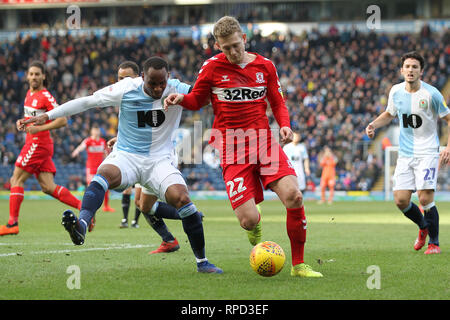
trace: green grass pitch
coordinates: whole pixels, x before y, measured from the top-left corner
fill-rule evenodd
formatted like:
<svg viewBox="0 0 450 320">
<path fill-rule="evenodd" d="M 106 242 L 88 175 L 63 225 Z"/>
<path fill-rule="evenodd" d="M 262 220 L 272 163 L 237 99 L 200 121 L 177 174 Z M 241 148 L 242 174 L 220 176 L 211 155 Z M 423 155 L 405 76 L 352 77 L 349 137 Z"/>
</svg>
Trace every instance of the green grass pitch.
<svg viewBox="0 0 450 320">
<path fill-rule="evenodd" d="M 160 239 L 141 216 L 139 229 L 118 229 L 122 214 L 119 200 L 110 201 L 117 212 L 107 213 L 100 210 L 97 214 L 97 225 L 94 232 L 88 234 L 84 246 L 74 246 L 60 223 L 64 205 L 54 200 L 25 200 L 22 205 L 20 220 L 20 234 L 0 237 L 0 299 L 104 299 L 201 300 L 278 300 L 433 299 L 450 299 L 450 293 L 450 203 L 437 203 L 440 214 L 440 236 L 441 254 L 429 256 L 423 254 L 425 248 L 416 253 L 412 247 L 419 229 L 394 207 L 393 202 L 338 202 L 332 205 L 321 205 L 311 202 L 305 204 L 308 226 L 305 260 L 317 271 L 323 272 L 324 277 L 317 279 L 291 278 L 290 273 L 290 248 L 285 226 L 285 211 L 279 201 L 266 201 L 262 205 L 263 240 L 275 241 L 283 247 L 287 257 L 284 269 L 271 279 L 259 276 L 249 267 L 249 253 L 252 248 L 231 209 L 228 201 L 195 201 L 196 205 L 205 215 L 204 223 L 207 256 L 211 262 L 223 268 L 224 275 L 197 274 L 195 261 L 180 221 L 166 220 L 167 224 L 180 243 L 181 249 L 175 253 L 150 255 L 146 254 L 160 245 Z M 379 288 L 369 289 L 367 284 L 371 282 L 370 265 L 379 268 Z M 0 223 L 6 223 L 8 215 L 8 200 L 0 200 Z M 74 274 L 71 265 L 79 269 L 79 289 L 70 289 Z M 134 217 L 134 204 L 130 210 L 130 217 Z"/>
</svg>

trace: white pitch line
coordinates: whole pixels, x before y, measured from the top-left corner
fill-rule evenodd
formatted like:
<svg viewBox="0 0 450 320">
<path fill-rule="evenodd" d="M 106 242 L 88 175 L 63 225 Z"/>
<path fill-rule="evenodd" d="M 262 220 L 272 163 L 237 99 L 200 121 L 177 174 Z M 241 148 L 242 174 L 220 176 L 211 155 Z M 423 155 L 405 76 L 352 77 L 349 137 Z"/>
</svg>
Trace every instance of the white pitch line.
<svg viewBox="0 0 450 320">
<path fill-rule="evenodd" d="M 92 251 L 111 250 L 133 249 L 143 248 L 154 247 L 154 245 L 136 245 L 124 244 L 126 245 L 121 245 L 109 247 L 91 248 L 80 249 L 72 250 L 58 250 L 40 251 L 24 252 L 26 253 L 19 252 L 0 254 L 0 257 L 15 256 L 19 255 L 36 254 L 57 254 L 61 253 L 82 252 Z"/>
</svg>

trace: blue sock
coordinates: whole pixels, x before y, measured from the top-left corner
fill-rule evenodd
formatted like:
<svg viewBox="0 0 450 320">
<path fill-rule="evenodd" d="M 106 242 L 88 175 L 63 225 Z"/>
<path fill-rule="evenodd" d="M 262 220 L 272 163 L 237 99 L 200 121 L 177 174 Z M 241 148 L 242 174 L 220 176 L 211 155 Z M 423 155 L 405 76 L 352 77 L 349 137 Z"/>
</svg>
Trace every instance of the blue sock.
<svg viewBox="0 0 450 320">
<path fill-rule="evenodd" d="M 434 206 L 429 209 L 425 209 L 424 211 L 425 219 L 428 225 L 429 237 L 429 244 L 434 244 L 438 246 L 439 246 L 439 215 L 436 206 Z"/>
<path fill-rule="evenodd" d="M 83 229 L 84 233 L 86 233 L 87 226 L 91 223 L 92 218 L 94 217 L 96 212 L 101 206 L 104 200 L 105 193 L 108 188 L 105 189 L 105 182 L 108 186 L 106 180 L 102 177 L 97 174 L 87 188 L 83 196 L 81 209 L 79 218 L 80 220 L 80 225 Z M 98 180 L 101 179 L 101 181 Z"/>
<path fill-rule="evenodd" d="M 157 201 L 159 202 L 156 202 L 152 209 L 152 213 L 157 217 L 160 218 L 173 219 L 180 220 L 181 218 L 179 214 L 177 209 L 176 209 L 172 206 L 163 202 Z"/>
<path fill-rule="evenodd" d="M 161 237 L 163 241 L 168 242 L 176 240 L 168 229 L 167 226 L 163 220 L 159 218 L 154 215 L 147 213 L 142 213 L 149 224 Z"/>
<path fill-rule="evenodd" d="M 416 205 L 412 202 L 410 202 L 409 206 L 405 209 L 403 211 L 404 215 L 418 225 L 420 229 L 425 229 L 427 226 L 426 220 L 425 220 L 423 215 L 417 205 Z"/>
<path fill-rule="evenodd" d="M 204 234 L 201 216 L 193 203 L 190 203 L 177 210 L 182 220 L 183 229 L 187 235 L 192 249 L 194 254 L 197 259 L 205 259 L 205 243 Z"/>
</svg>

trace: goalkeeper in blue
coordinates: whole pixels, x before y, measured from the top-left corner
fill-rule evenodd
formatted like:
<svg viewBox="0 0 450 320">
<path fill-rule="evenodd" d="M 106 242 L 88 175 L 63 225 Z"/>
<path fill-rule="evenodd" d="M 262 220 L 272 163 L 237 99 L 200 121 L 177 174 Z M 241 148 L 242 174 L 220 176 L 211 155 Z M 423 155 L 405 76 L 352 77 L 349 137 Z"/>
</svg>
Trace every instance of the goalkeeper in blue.
<svg viewBox="0 0 450 320">
<path fill-rule="evenodd" d="M 208 261 L 205 254 L 205 241 L 201 214 L 191 201 L 185 181 L 174 163 L 172 133 L 178 128 L 182 110 L 181 105 L 164 112 L 162 101 L 171 93 L 188 93 L 192 87 L 175 79 L 169 79 L 169 67 L 167 62 L 159 57 L 151 57 L 143 63 L 143 77 L 132 78 L 128 77 L 111 85 L 97 91 L 93 95 L 72 100 L 47 113 L 25 120 L 20 120 L 23 125 L 30 123 L 40 124 L 52 119 L 77 114 L 94 107 L 119 106 L 119 120 L 117 140 L 113 150 L 99 167 L 96 174 L 84 193 L 79 218 L 70 210 L 63 212 L 62 223 L 75 245 L 80 245 L 84 243 L 86 231 L 93 217 L 102 204 L 105 192 L 111 188 L 120 192 L 138 183 L 146 188 L 147 192 L 176 208 L 182 221 L 183 229 L 187 235 L 197 262 L 197 271 L 203 273 L 224 273 L 221 269 Z"/>
<path fill-rule="evenodd" d="M 434 194 L 437 183 L 438 170 L 450 163 L 450 111 L 441 93 L 434 87 L 420 80 L 424 70 L 424 59 L 418 52 L 410 52 L 402 55 L 400 72 L 405 81 L 393 86 L 390 91 L 386 110 L 365 128 L 369 138 L 374 138 L 375 130 L 388 124 L 397 116 L 399 120 L 400 129 L 399 144 L 399 154 L 393 178 L 393 188 L 395 204 L 403 213 L 419 227 L 419 234 L 414 244 L 414 249 L 419 250 L 425 245 L 427 236 L 429 237 L 427 249 L 424 254 L 437 254 L 441 252 L 439 245 L 439 215 L 434 200 Z M 443 151 L 439 152 L 440 146 L 439 137 L 437 131 L 439 117 L 447 122 L 449 131 L 447 145 Z M 411 194 L 417 190 L 419 202 L 424 211 L 423 215 L 418 206 L 411 201 Z"/>
</svg>

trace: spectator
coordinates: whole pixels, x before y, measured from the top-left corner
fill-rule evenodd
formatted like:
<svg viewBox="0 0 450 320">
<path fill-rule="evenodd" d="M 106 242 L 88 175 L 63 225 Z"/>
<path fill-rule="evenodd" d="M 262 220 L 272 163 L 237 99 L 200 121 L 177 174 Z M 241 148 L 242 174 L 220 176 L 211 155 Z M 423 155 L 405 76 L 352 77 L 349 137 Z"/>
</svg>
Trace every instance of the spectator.
<svg viewBox="0 0 450 320">
<path fill-rule="evenodd" d="M 391 35 L 370 33 L 366 34 L 359 33 L 355 27 L 340 32 L 332 26 L 324 35 L 316 29 L 298 36 L 292 34 L 263 37 L 259 30 L 252 28 L 248 35 L 248 50 L 260 53 L 275 61 L 290 112 L 292 128 L 301 132 L 310 155 L 311 182 L 318 186 L 319 182 L 317 155 L 324 144 L 329 144 L 338 157 L 336 188 L 356 189 L 360 179 L 365 178 L 370 190 L 381 170 L 380 158 L 376 160 L 370 170 L 377 172 L 369 177 L 362 177 L 364 170 L 353 168 L 352 161 L 358 154 L 356 165 L 365 158 L 364 152 L 365 138 L 363 132 L 368 119 L 372 118 L 384 108 L 387 102 L 387 93 L 393 84 L 400 82 L 397 71 L 399 62 L 394 58 L 400 53 L 418 48 L 425 57 L 427 66 L 423 80 L 441 89 L 447 81 L 450 70 L 450 47 L 448 43 L 450 33 L 447 29 L 438 35 L 425 28 L 421 31 L 428 36 L 426 46 L 422 48 L 420 33 Z M 54 79 L 54 86 L 49 89 L 59 103 L 88 94 L 115 81 L 112 65 L 119 65 L 122 61 L 130 59 L 140 63 L 148 56 L 161 55 L 169 60 L 172 76 L 193 83 L 196 78 L 195 70 L 199 70 L 205 60 L 217 53 L 212 35 L 207 35 L 205 44 L 195 39 L 183 39 L 174 32 L 168 41 L 159 40 L 155 35 L 118 39 L 106 35 L 54 36 L 18 37 L 15 42 L 0 43 L 0 121 L 6 125 L 0 126 L 0 140 L 4 148 L 2 162 L 8 162 L 4 156 L 14 159 L 20 150 L 15 146 L 24 144 L 24 136 L 16 132 L 14 124 L 22 115 L 22 100 L 27 88 L 23 74 L 30 59 L 43 58 Z M 88 112 L 70 118 L 70 126 L 58 129 L 53 136 L 55 140 L 55 156 L 61 165 L 71 163 L 70 154 L 89 132 L 89 128 L 96 122 L 104 131 L 106 138 L 115 136 L 117 128 L 117 114 L 115 108 L 111 108 Z M 199 115 L 206 127 L 211 127 L 214 116 L 210 108 L 204 108 L 201 114 L 183 111 L 181 124 L 190 127 Z M 211 188 L 215 186 L 213 178 L 197 175 L 202 166 L 191 165 L 183 167 L 192 171 L 195 188 Z M 391 144 L 383 139 L 383 148 Z M 274 117 L 270 114 L 269 119 L 274 123 Z M 348 173 L 352 175 L 351 182 L 347 177 Z M 146 14 L 140 18 L 144 22 Z"/>
</svg>

